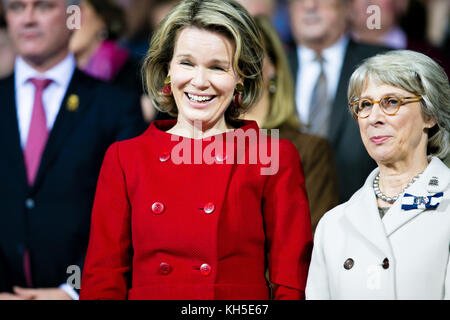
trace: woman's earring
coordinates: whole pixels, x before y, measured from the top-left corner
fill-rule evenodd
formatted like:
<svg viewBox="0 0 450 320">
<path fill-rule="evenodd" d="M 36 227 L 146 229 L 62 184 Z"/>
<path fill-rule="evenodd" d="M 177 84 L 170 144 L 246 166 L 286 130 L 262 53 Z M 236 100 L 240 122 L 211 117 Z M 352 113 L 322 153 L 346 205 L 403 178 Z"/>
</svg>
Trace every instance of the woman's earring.
<svg viewBox="0 0 450 320">
<path fill-rule="evenodd" d="M 162 91 L 163 94 L 168 96 L 172 94 L 171 85 L 171 79 L 169 75 L 165 78 L 164 83 L 164 85 Z"/>
<path fill-rule="evenodd" d="M 275 94 L 277 90 L 277 87 L 276 78 L 274 75 L 269 81 L 269 91 L 271 94 Z"/>
<path fill-rule="evenodd" d="M 236 86 L 235 90 L 236 92 L 234 96 L 234 102 L 237 107 L 240 107 L 240 102 L 241 96 L 244 92 L 244 88 L 242 84 L 238 83 Z"/>
</svg>

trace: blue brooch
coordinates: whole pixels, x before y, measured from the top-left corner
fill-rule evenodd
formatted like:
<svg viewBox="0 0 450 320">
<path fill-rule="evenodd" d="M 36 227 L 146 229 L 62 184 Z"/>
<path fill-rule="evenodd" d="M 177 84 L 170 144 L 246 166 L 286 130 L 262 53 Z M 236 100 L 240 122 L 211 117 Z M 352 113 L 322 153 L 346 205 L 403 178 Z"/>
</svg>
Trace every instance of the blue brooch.
<svg viewBox="0 0 450 320">
<path fill-rule="evenodd" d="M 423 209 L 436 209 L 440 203 L 443 198 L 443 192 L 440 192 L 430 196 L 415 196 L 411 194 L 405 193 L 402 200 L 402 210 Z"/>
</svg>

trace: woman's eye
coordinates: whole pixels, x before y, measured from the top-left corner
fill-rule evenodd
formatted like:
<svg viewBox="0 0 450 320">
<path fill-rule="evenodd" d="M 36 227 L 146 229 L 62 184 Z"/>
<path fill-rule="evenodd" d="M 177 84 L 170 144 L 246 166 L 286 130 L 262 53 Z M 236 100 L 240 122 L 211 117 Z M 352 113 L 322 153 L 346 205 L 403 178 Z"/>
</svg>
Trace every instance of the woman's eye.
<svg viewBox="0 0 450 320">
<path fill-rule="evenodd" d="M 363 100 L 360 104 L 361 108 L 369 108 L 373 105 L 372 104 L 370 101 L 366 100 L 364 102 Z"/>
<path fill-rule="evenodd" d="M 397 105 L 399 102 L 399 100 L 395 98 L 389 98 L 388 101 L 389 104 L 392 105 Z"/>
<path fill-rule="evenodd" d="M 226 69 L 220 66 L 213 66 L 212 69 L 215 70 L 223 71 Z"/>
<path fill-rule="evenodd" d="M 182 65 L 189 66 L 191 66 L 193 65 L 189 62 L 187 61 L 183 61 L 179 63 Z"/>
</svg>

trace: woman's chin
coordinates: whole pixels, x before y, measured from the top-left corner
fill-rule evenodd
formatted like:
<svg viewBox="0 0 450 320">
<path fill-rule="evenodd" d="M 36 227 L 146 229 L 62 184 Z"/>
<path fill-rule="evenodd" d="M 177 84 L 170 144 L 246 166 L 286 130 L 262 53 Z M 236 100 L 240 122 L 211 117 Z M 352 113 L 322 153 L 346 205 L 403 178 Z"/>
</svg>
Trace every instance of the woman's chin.
<svg viewBox="0 0 450 320">
<path fill-rule="evenodd" d="M 392 162 L 395 158 L 395 154 L 394 150 L 390 149 L 383 148 L 379 148 L 379 149 L 370 151 L 369 154 L 374 161 L 378 163 L 385 163 Z"/>
</svg>

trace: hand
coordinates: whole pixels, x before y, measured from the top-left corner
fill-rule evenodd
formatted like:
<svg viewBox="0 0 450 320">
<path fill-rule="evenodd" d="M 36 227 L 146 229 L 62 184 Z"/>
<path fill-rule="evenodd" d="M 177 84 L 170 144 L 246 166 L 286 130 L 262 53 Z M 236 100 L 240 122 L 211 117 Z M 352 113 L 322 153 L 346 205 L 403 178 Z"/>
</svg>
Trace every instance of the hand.
<svg viewBox="0 0 450 320">
<path fill-rule="evenodd" d="M 24 300 L 24 299 L 14 294 L 8 293 L 0 293 L 0 300 Z"/>
<path fill-rule="evenodd" d="M 18 287 L 14 287 L 13 290 L 16 295 L 20 298 L 27 300 L 73 300 L 64 290 L 57 288 L 28 289 Z"/>
</svg>

